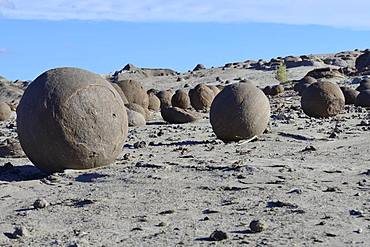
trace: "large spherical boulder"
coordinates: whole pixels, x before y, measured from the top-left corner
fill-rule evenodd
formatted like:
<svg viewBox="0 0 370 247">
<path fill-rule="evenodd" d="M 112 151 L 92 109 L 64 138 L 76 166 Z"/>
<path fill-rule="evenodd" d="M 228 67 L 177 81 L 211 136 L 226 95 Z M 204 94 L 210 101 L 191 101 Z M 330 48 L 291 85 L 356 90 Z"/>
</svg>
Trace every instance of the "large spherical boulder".
<svg viewBox="0 0 370 247">
<path fill-rule="evenodd" d="M 163 119 L 167 122 L 173 124 L 182 124 L 196 121 L 200 119 L 201 115 L 188 109 L 184 109 L 176 107 L 165 107 L 161 109 L 161 114 Z"/>
<path fill-rule="evenodd" d="M 212 104 L 210 112 L 210 120 L 213 130 L 217 137 L 225 142 L 236 141 L 250 138 L 262 134 L 267 127 L 270 116 L 270 107 L 269 100 L 262 91 L 252 84 L 248 83 L 240 83 L 227 86 L 216 96 Z"/>
<path fill-rule="evenodd" d="M 149 104 L 148 109 L 152 111 L 157 112 L 160 110 L 160 105 L 161 103 L 158 97 L 156 96 L 154 92 L 148 92 Z"/>
<path fill-rule="evenodd" d="M 128 101 L 125 94 L 124 94 L 122 90 L 116 83 L 112 83 L 112 85 L 119 95 L 120 95 L 123 102 L 123 104 L 128 104 Z"/>
<path fill-rule="evenodd" d="M 345 98 L 339 86 L 336 84 L 326 81 L 320 81 L 315 83 L 310 86 L 303 92 L 301 100 L 301 105 L 303 110 L 308 116 L 317 118 L 322 117 L 326 117 L 335 116 L 343 110 L 345 103 Z"/>
<path fill-rule="evenodd" d="M 0 121 L 4 121 L 10 118 L 11 114 L 11 108 L 8 104 L 4 102 L 0 102 Z"/>
<path fill-rule="evenodd" d="M 163 90 L 157 93 L 156 95 L 160 100 L 161 104 L 161 108 L 166 107 L 172 106 L 171 105 L 171 101 L 173 94 L 174 94 L 172 90 L 168 89 L 170 90 Z"/>
<path fill-rule="evenodd" d="M 362 91 L 358 94 L 358 95 L 356 99 L 355 105 L 357 106 L 366 107 L 370 107 L 370 90 L 364 90 Z"/>
<path fill-rule="evenodd" d="M 52 172 L 67 169 L 88 169 L 111 164 L 121 152 L 123 144 L 127 136 L 128 123 L 126 111 L 122 99 L 113 86 L 99 75 L 78 68 L 56 68 L 43 73 L 32 82 L 25 91 L 17 109 L 17 130 L 21 145 L 28 158 L 41 169 Z"/>
<path fill-rule="evenodd" d="M 198 84 L 195 88 L 190 90 L 189 93 L 191 104 L 195 110 L 204 111 L 204 110 L 208 111 L 210 109 L 212 102 L 214 98 L 214 93 L 209 87 L 204 84 Z"/>
<path fill-rule="evenodd" d="M 172 106 L 180 108 L 185 109 L 191 108 L 190 99 L 190 98 L 186 92 L 184 90 L 180 89 L 176 91 L 174 95 L 173 95 L 171 100 Z"/>
<path fill-rule="evenodd" d="M 345 104 L 347 105 L 351 105 L 356 103 L 356 99 L 358 95 L 360 92 L 354 89 L 347 87 L 343 87 L 345 86 L 341 87 L 340 87 L 345 98 Z"/>
<path fill-rule="evenodd" d="M 149 105 L 149 99 L 147 94 L 140 82 L 133 80 L 122 80 L 117 82 L 117 84 L 121 89 L 126 97 L 129 103 L 133 103 L 137 104 L 141 106 L 145 109 L 147 109 Z"/>
</svg>

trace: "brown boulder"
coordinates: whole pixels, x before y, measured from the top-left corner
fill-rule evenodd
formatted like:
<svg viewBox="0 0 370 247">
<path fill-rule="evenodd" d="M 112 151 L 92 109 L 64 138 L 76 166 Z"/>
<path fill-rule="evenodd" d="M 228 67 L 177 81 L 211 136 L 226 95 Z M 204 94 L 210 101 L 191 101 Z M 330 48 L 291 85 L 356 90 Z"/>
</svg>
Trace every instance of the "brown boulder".
<svg viewBox="0 0 370 247">
<path fill-rule="evenodd" d="M 236 141 L 251 138 L 251 137 L 261 135 L 267 127 L 270 117 L 270 105 L 268 99 L 261 90 L 256 87 L 251 83 L 240 83 L 238 84 L 233 84 L 226 87 L 216 96 L 212 104 L 210 112 L 210 120 L 213 130 L 217 137 L 225 142 Z"/>
<path fill-rule="evenodd" d="M 308 116 L 313 117 L 326 117 L 335 116 L 343 110 L 345 103 L 345 98 L 339 86 L 336 84 L 326 81 L 321 81 L 311 85 L 303 92 L 301 100 L 301 105 L 303 110 Z"/>
<path fill-rule="evenodd" d="M 200 119 L 201 119 L 201 115 L 198 113 L 187 109 L 183 109 L 176 107 L 165 107 L 161 109 L 161 114 L 163 119 L 167 122 L 173 124 L 182 124 L 196 121 Z"/>
<path fill-rule="evenodd" d="M 122 80 L 117 82 L 117 84 L 121 89 L 126 97 L 129 103 L 132 103 L 137 104 L 141 106 L 145 109 L 147 109 L 149 105 L 149 99 L 147 94 L 140 82 L 133 80 Z"/>
<path fill-rule="evenodd" d="M 204 110 L 208 111 L 210 108 L 214 97 L 214 93 L 209 87 L 204 84 L 198 84 L 195 88 L 190 90 L 189 93 L 190 101 L 192 106 L 195 110 L 204 111 Z"/>
<path fill-rule="evenodd" d="M 191 108 L 190 99 L 188 94 L 183 90 L 180 89 L 176 91 L 174 95 L 173 95 L 171 100 L 172 106 L 180 108 L 185 109 Z"/>
</svg>

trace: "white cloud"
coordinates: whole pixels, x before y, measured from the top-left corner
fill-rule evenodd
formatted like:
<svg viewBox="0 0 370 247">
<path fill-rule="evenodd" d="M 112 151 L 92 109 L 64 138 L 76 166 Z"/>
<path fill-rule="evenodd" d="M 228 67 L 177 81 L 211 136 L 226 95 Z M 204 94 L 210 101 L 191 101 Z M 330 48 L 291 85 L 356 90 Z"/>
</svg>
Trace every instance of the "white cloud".
<svg viewBox="0 0 370 247">
<path fill-rule="evenodd" d="M 3 54 L 8 52 L 9 51 L 5 48 L 0 48 L 0 54 Z"/>
<path fill-rule="evenodd" d="M 48 1 L 42 0 L 0 0 L 0 17 L 12 19 L 37 19 L 60 20 L 68 19 L 89 20 L 109 20 L 143 22 L 160 21 L 203 22 L 261 22 L 295 24 L 314 24 L 332 26 L 370 29 L 370 17 L 368 13 L 370 8 L 370 0 L 354 0 L 350 2 L 346 0 L 205 0 L 201 1 L 197 0 L 123 0 L 52 0 Z"/>
</svg>

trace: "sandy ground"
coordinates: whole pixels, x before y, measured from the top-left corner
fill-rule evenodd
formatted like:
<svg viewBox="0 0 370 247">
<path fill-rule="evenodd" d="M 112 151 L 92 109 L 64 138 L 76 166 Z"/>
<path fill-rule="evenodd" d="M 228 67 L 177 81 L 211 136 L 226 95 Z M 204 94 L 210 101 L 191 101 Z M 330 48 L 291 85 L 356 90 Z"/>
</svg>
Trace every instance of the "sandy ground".
<svg viewBox="0 0 370 247">
<path fill-rule="evenodd" d="M 341 114 L 336 117 L 322 120 L 309 118 L 300 109 L 300 98 L 293 90 L 288 90 L 283 94 L 272 99 L 271 130 L 252 142 L 224 144 L 216 138 L 209 123 L 208 114 L 199 122 L 181 125 L 171 125 L 164 123 L 158 115 L 144 127 L 129 129 L 129 137 L 119 158 L 114 165 L 94 170 L 82 171 L 67 171 L 50 175 L 44 174 L 30 163 L 26 158 L 1 159 L 0 174 L 0 246 L 241 246 L 369 246 L 370 240 L 370 124 L 367 110 L 350 106 Z M 175 83 L 173 78 L 150 78 L 144 81 L 145 88 L 181 88 L 185 83 L 214 82 L 216 76 L 229 80 L 240 77 L 257 81 L 262 86 L 276 83 L 273 72 L 216 69 L 203 72 L 203 76 L 193 76 L 185 81 Z M 0 137 L 4 139 L 17 137 L 13 120 L 1 124 Z M 266 229 L 259 233 L 252 233 L 249 228 L 249 222 L 258 218 L 266 224 Z M 289 70 L 289 79 L 300 79 L 312 67 L 303 67 Z M 224 231 L 229 238 L 220 242 L 209 241 L 208 237 L 215 230 Z M 13 239 L 14 227 L 22 225 L 30 232 L 17 239 Z M 42 209 L 34 209 L 33 204 L 37 198 L 44 198 L 51 205 Z"/>
</svg>

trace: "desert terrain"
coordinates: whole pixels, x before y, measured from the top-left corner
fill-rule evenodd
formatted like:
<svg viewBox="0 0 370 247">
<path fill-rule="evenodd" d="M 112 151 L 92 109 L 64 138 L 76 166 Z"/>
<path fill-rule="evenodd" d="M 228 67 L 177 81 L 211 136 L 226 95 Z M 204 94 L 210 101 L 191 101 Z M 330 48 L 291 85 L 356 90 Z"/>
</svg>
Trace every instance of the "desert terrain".
<svg viewBox="0 0 370 247">
<path fill-rule="evenodd" d="M 335 54 L 305 56 L 306 64 L 291 58 L 285 60 L 292 63 L 287 69 L 288 82 L 282 84 L 286 91 L 275 96 L 269 96 L 271 111 L 269 129 L 255 140 L 226 143 L 219 140 L 213 132 L 209 120 L 209 113 L 203 112 L 200 121 L 184 124 L 167 124 L 158 112 L 154 113 L 145 126 L 129 127 L 129 133 L 121 154 L 114 164 L 93 170 L 66 170 L 60 173 L 46 174 L 33 165 L 19 148 L 7 149 L 10 141 L 17 142 L 16 115 L 14 111 L 10 119 L 0 123 L 1 152 L 0 165 L 0 246 L 266 246 L 370 246 L 370 122 L 368 108 L 347 105 L 338 116 L 322 119 L 310 118 L 301 110 L 300 97 L 293 89 L 294 84 L 312 70 L 319 68 L 352 68 L 361 51 L 351 51 Z M 275 77 L 274 61 L 243 61 L 215 68 L 208 68 L 182 73 L 166 70 L 143 69 L 132 65 L 123 70 L 104 75 L 108 80 L 138 79 L 146 90 L 189 89 L 200 83 L 211 85 L 227 85 L 246 80 L 251 81 L 261 88 L 280 83 Z M 7 81 L 4 77 L 1 81 L 0 99 L 16 105 L 29 82 Z M 366 75 L 353 73 L 344 73 L 327 79 L 355 89 Z M 261 232 L 252 232 L 249 225 L 252 220 L 260 220 L 265 226 Z M 226 233 L 227 239 L 216 241 L 209 236 L 216 230 Z M 34 202 L 38 199 L 44 199 L 48 204 L 46 208 L 34 208 Z"/>
</svg>

